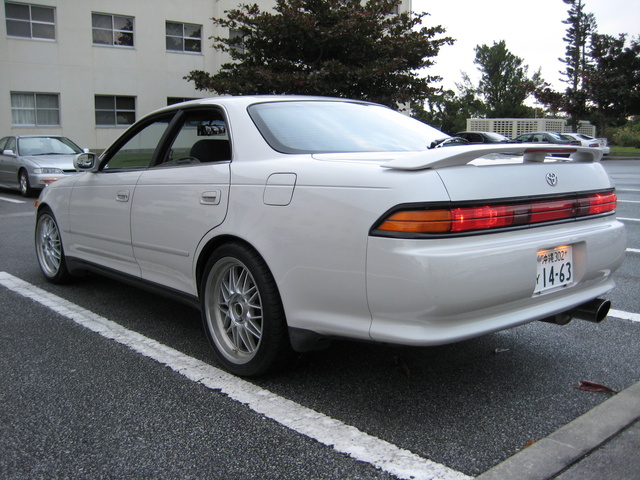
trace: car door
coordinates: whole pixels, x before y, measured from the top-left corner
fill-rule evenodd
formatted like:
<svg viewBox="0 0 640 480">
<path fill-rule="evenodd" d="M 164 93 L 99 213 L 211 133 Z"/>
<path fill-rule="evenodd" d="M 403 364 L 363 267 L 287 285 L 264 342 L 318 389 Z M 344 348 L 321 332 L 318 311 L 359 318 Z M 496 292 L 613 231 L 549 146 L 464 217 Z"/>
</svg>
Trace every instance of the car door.
<svg viewBox="0 0 640 480">
<path fill-rule="evenodd" d="M 7 185 L 6 179 L 5 166 L 5 157 L 6 157 L 3 153 L 4 149 L 9 137 L 5 137 L 0 140 L 0 185 Z"/>
<path fill-rule="evenodd" d="M 10 187 L 14 187 L 18 184 L 18 180 L 15 166 L 16 164 L 16 157 L 17 153 L 16 148 L 16 142 L 14 137 L 4 137 L 0 142 L 0 183 Z M 13 151 L 14 155 L 5 155 L 3 151 L 8 150 Z"/>
<path fill-rule="evenodd" d="M 222 112 L 214 108 L 200 109 L 183 111 L 174 131 L 153 167 L 143 172 L 138 180 L 132 206 L 131 225 L 134 255 L 140 267 L 143 278 L 183 292 L 197 294 L 193 270 L 194 255 L 200 241 L 206 233 L 220 224 L 226 216 L 229 194 L 231 150 L 227 127 Z"/>
<path fill-rule="evenodd" d="M 139 277 L 140 270 L 134 256 L 131 238 L 131 208 L 136 186 L 141 175 L 151 164 L 158 146 L 169 125 L 171 114 L 142 123 L 135 130 L 127 133 L 106 152 L 97 172 L 89 172 L 80 176 L 73 189 L 70 202 L 69 219 L 71 238 L 70 255 L 110 269 Z"/>
</svg>

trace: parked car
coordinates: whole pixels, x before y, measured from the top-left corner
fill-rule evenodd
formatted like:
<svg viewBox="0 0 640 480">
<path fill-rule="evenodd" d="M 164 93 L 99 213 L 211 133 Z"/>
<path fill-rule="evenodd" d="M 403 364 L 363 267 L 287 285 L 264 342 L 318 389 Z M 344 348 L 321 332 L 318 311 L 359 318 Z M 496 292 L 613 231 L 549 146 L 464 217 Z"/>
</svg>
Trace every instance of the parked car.
<svg viewBox="0 0 640 480">
<path fill-rule="evenodd" d="M 469 143 L 473 144 L 494 143 L 509 143 L 513 142 L 511 139 L 501 134 L 495 132 L 473 131 L 465 131 L 454 134 L 456 137 L 460 137 L 466 139 Z"/>
<path fill-rule="evenodd" d="M 609 155 L 610 153 L 610 147 L 608 143 L 608 139 L 603 137 L 597 139 L 601 145 L 600 149 L 601 148 L 603 152 L 603 156 L 605 155 Z"/>
<path fill-rule="evenodd" d="M 23 196 L 31 196 L 40 192 L 44 187 L 61 178 L 78 173 L 73 164 L 73 160 L 76 155 L 83 152 L 75 143 L 66 137 L 55 135 L 18 135 L 0 138 L 0 186 L 20 190 Z"/>
<path fill-rule="evenodd" d="M 533 132 L 520 135 L 514 140 L 519 143 L 541 143 L 576 146 L 577 145 L 581 145 L 580 141 L 560 133 L 556 132 Z"/>
<path fill-rule="evenodd" d="M 564 135 L 557 132 L 533 132 L 518 136 L 514 141 L 518 143 L 539 143 L 560 145 L 573 146 L 582 145 L 579 141 Z M 560 157 L 569 157 L 569 152 L 557 152 L 552 155 Z"/>
<path fill-rule="evenodd" d="M 597 148 L 602 151 L 603 155 L 608 155 L 610 152 L 610 148 L 607 139 L 601 138 L 596 138 L 589 135 L 584 134 L 580 133 L 568 133 L 564 132 L 563 135 L 570 137 L 580 142 L 582 146 L 587 146 L 593 148 Z"/>
<path fill-rule="evenodd" d="M 445 136 L 447 137 L 437 139 L 431 142 L 429 149 L 463 145 L 467 145 L 470 143 L 466 139 L 456 136 Z"/>
<path fill-rule="evenodd" d="M 615 187 L 590 147 L 572 147 L 572 159 L 544 159 L 559 147 L 515 144 L 483 145 L 426 149 L 435 140 L 447 136 L 434 128 L 382 106 L 355 100 L 290 96 L 230 96 L 198 100 L 166 107 L 139 120 L 99 157 L 91 153 L 78 154 L 74 163 L 83 174 L 60 179 L 43 191 L 37 207 L 35 247 L 40 268 L 48 281 L 62 284 L 87 271 L 107 274 L 181 300 L 202 310 L 204 328 L 220 365 L 238 375 L 258 375 L 287 365 L 293 352 L 324 348 L 332 337 L 422 347 L 457 342 L 540 319 L 563 324 L 573 317 L 601 321 L 610 303 L 601 297 L 614 287 L 613 274 L 623 260 L 626 244 L 624 225 L 615 218 Z"/>
</svg>

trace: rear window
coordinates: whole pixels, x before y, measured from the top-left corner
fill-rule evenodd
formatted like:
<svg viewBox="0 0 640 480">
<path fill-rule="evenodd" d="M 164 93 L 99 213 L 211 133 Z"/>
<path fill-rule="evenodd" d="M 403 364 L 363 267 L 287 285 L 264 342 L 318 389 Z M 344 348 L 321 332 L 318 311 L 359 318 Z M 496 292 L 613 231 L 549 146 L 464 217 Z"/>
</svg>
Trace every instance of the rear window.
<svg viewBox="0 0 640 480">
<path fill-rule="evenodd" d="M 255 104 L 249 107 L 249 114 L 265 139 L 274 150 L 284 153 L 327 153 L 350 152 L 412 151 L 425 150 L 435 140 L 448 136 L 430 126 L 383 106 L 352 102 L 328 101 L 291 101 Z"/>
</svg>

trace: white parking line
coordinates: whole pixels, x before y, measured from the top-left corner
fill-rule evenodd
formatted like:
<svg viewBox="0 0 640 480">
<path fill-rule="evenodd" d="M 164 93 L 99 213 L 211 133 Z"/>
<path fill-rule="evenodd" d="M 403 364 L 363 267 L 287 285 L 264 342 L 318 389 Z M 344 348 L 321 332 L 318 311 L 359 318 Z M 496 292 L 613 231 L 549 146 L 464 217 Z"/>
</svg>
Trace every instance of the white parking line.
<svg viewBox="0 0 640 480">
<path fill-rule="evenodd" d="M 430 480 L 472 480 L 469 476 L 414 454 L 332 418 L 279 396 L 155 341 L 26 282 L 5 272 L 0 272 L 0 284 L 17 293 L 39 303 L 89 329 L 105 337 L 127 346 L 133 350 L 157 361 L 195 382 L 200 383 L 213 390 L 218 390 L 233 399 L 246 405 L 253 410 L 299 433 L 315 440 L 355 459 L 368 463 L 401 479 Z"/>
<path fill-rule="evenodd" d="M 11 198 L 4 197 L 0 197 L 0 201 L 3 201 L 11 203 L 26 203 L 26 201 L 22 200 L 15 199 Z"/>
<path fill-rule="evenodd" d="M 612 309 L 608 311 L 608 316 L 626 320 L 630 320 L 636 322 L 640 322 L 640 314 L 638 314 Z"/>
<path fill-rule="evenodd" d="M 636 222 L 640 222 L 640 219 L 634 218 L 617 217 L 618 220 L 623 221 Z"/>
<path fill-rule="evenodd" d="M 617 202 L 620 203 L 640 203 L 640 201 L 632 200 L 622 200 L 618 199 Z"/>
<path fill-rule="evenodd" d="M 627 252 L 636 253 L 640 253 L 640 249 L 631 248 L 627 248 L 626 250 Z"/>
</svg>

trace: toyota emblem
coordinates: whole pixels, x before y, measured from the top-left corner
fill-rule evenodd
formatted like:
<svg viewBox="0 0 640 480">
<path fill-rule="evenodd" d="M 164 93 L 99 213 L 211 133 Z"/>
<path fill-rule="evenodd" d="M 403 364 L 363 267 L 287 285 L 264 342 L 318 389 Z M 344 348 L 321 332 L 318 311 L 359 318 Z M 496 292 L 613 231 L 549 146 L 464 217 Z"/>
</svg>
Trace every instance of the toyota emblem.
<svg viewBox="0 0 640 480">
<path fill-rule="evenodd" d="M 558 179 L 555 173 L 547 173 L 546 178 L 547 183 L 551 186 L 553 187 L 557 185 L 558 181 Z"/>
</svg>

